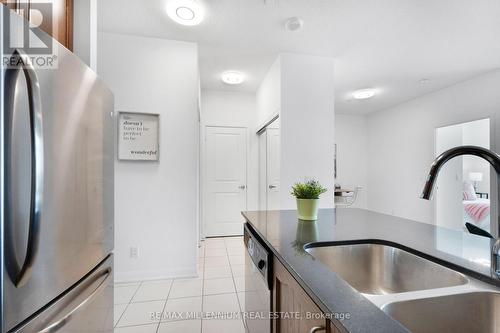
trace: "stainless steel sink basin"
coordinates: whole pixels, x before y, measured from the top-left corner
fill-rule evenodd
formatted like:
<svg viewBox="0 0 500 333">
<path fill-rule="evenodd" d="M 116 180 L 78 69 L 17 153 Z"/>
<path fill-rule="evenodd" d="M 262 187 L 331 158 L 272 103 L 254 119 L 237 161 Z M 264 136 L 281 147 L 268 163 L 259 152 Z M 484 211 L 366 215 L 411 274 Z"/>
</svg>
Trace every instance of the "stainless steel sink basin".
<svg viewBox="0 0 500 333">
<path fill-rule="evenodd" d="M 397 293 L 431 289 L 467 284 L 468 280 L 464 275 L 395 247 L 376 244 L 355 244 L 334 246 L 312 247 L 305 250 L 327 266 L 353 287 L 362 293 L 376 295 Z"/>
<path fill-rule="evenodd" d="M 384 311 L 405 326 L 412 332 L 416 333 L 441 332 L 500 332 L 500 294 L 489 292 L 476 292 L 471 293 L 452 295 L 398 302 L 392 303 L 382 307 Z"/>
</svg>

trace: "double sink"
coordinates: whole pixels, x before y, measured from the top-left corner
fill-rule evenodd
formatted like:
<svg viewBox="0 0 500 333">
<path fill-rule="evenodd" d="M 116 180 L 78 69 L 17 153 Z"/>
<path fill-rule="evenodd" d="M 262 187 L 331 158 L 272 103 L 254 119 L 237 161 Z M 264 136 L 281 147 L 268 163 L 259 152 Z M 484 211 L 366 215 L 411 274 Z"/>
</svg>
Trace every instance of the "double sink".
<svg viewBox="0 0 500 333">
<path fill-rule="evenodd" d="M 364 243 L 365 244 L 333 245 L 312 244 L 305 250 L 320 261 L 354 288 L 363 294 L 385 312 L 413 332 L 500 332 L 500 294 L 495 288 L 428 260 L 398 248 L 382 244 Z"/>
</svg>

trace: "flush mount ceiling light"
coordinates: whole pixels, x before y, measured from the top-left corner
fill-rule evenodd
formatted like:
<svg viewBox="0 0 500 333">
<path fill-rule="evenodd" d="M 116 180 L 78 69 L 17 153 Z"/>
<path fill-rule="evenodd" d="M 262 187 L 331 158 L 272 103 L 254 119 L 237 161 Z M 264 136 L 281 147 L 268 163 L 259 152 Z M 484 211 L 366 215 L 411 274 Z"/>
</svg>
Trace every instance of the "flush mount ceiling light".
<svg viewBox="0 0 500 333">
<path fill-rule="evenodd" d="M 194 19 L 196 15 L 192 9 L 187 7 L 178 7 L 176 10 L 176 16 L 185 21 L 190 21 Z"/>
<path fill-rule="evenodd" d="M 194 0 L 170 0 L 167 4 L 166 11 L 167 9 L 167 15 L 174 21 L 179 24 L 188 26 L 192 26 L 200 24 L 203 20 L 204 16 L 204 10 L 201 4 Z"/>
<path fill-rule="evenodd" d="M 225 83 L 231 85 L 237 85 L 243 83 L 243 82 L 245 78 L 243 73 L 236 71 L 227 71 L 221 74 L 221 80 Z"/>
<path fill-rule="evenodd" d="M 298 17 L 291 17 L 285 22 L 285 26 L 286 30 L 291 31 L 297 31 L 301 29 L 303 27 L 304 21 Z"/>
<path fill-rule="evenodd" d="M 358 100 L 362 100 L 371 98 L 375 96 L 377 91 L 375 90 L 377 89 L 370 88 L 368 89 L 361 89 L 353 92 L 352 95 L 353 98 Z"/>
</svg>

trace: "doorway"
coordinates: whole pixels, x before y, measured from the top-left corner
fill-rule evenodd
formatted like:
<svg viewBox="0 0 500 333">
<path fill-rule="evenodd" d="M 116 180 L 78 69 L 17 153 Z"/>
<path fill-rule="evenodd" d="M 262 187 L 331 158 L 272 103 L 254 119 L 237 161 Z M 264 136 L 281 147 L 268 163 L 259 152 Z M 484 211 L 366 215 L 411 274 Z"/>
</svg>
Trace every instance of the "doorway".
<svg viewBox="0 0 500 333">
<path fill-rule="evenodd" d="M 490 198 L 491 194 L 490 187 L 490 164 L 481 158 L 473 156 L 460 156 L 449 161 L 443 168 L 437 182 L 435 208 L 435 219 L 438 226 L 454 229 L 464 230 L 465 224 L 469 223 L 490 232 Z M 443 127 L 436 129 L 436 143 L 435 152 L 436 156 L 451 148 L 468 145 L 490 149 L 490 119 L 484 119 Z"/>
</svg>

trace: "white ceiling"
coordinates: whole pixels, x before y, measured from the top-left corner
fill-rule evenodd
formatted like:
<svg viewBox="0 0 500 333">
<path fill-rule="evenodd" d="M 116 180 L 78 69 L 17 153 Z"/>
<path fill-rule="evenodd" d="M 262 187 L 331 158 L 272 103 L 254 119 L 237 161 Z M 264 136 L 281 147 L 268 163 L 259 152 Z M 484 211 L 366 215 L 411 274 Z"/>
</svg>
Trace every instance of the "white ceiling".
<svg viewBox="0 0 500 333">
<path fill-rule="evenodd" d="M 202 88 L 255 92 L 270 65 L 280 52 L 294 52 L 335 57 L 337 61 L 336 70 L 336 113 L 365 114 L 386 108 L 500 67 L 500 0 L 204 0 L 208 15 L 203 23 L 194 27 L 181 26 L 171 21 L 165 13 L 166 0 L 102 0 L 102 31 L 198 42 L 199 46 Z M 244 71 L 249 79 L 239 87 L 231 87 L 221 83 L 219 74 L 228 69 Z M 361 101 L 350 100 L 349 95 L 354 89 L 373 87 L 380 89 L 380 94 L 373 99 Z M 303 29 L 297 32 L 289 32 L 284 29 L 285 19 L 299 15 L 305 22 Z M 427 85 L 418 84 L 421 78 L 431 79 Z"/>
</svg>

